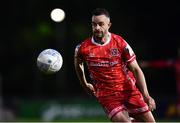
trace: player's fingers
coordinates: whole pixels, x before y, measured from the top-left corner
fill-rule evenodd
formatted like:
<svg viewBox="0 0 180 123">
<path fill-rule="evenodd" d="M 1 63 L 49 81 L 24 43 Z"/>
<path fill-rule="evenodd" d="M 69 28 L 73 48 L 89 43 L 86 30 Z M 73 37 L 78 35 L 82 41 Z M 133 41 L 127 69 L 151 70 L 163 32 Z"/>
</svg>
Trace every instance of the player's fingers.
<svg viewBox="0 0 180 123">
<path fill-rule="evenodd" d="M 154 99 L 151 98 L 149 101 L 149 109 L 152 111 L 156 109 L 156 105 Z"/>
<path fill-rule="evenodd" d="M 91 95 L 95 95 L 97 93 L 94 91 L 95 90 L 91 88 L 87 90 L 88 94 Z"/>
<path fill-rule="evenodd" d="M 152 101 L 152 106 L 153 110 L 156 109 L 156 104 L 153 98 Z"/>
</svg>

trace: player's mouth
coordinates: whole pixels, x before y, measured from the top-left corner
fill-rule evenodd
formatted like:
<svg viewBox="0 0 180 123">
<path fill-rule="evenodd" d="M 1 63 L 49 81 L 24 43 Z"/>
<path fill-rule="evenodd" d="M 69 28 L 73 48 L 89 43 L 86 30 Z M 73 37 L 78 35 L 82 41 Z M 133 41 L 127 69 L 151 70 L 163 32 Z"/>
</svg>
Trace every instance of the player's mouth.
<svg viewBox="0 0 180 123">
<path fill-rule="evenodd" d="M 94 36 L 99 37 L 103 37 L 103 33 L 99 31 L 95 31 L 94 34 Z"/>
</svg>

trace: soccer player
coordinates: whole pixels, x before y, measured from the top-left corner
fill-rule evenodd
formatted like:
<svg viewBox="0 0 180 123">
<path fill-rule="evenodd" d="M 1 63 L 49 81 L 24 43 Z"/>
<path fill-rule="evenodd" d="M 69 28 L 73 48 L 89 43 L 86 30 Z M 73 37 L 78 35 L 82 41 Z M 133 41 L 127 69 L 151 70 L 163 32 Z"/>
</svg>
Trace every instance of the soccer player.
<svg viewBox="0 0 180 123">
<path fill-rule="evenodd" d="M 93 11 L 92 16 L 92 29 L 93 33 L 92 37 L 86 39 L 80 44 L 76 47 L 75 52 L 74 62 L 77 75 L 83 88 L 90 94 L 94 95 L 97 99 L 104 109 L 109 119 L 114 122 L 131 122 L 131 117 L 133 117 L 136 121 L 155 122 L 152 112 L 156 107 L 154 99 L 150 96 L 146 84 L 144 75 L 137 62 L 136 57 L 133 51 L 127 42 L 120 36 L 109 32 L 109 28 L 111 27 L 110 17 L 109 13 L 106 9 L 98 8 Z M 88 69 L 91 82 L 87 81 L 85 74 L 84 67 L 84 63 L 87 64 Z"/>
</svg>

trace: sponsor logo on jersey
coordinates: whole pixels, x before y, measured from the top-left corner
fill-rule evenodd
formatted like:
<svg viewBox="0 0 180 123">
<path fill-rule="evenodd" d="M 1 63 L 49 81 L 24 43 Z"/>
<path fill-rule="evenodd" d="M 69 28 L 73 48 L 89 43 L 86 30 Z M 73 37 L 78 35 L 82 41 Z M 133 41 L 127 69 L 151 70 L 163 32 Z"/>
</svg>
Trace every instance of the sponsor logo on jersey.
<svg viewBox="0 0 180 123">
<path fill-rule="evenodd" d="M 107 61 L 103 61 L 101 62 L 89 62 L 89 65 L 92 66 L 100 66 L 98 67 L 102 66 L 100 67 L 106 67 L 113 66 L 119 63 L 119 61 L 115 61 L 111 62 Z"/>
</svg>

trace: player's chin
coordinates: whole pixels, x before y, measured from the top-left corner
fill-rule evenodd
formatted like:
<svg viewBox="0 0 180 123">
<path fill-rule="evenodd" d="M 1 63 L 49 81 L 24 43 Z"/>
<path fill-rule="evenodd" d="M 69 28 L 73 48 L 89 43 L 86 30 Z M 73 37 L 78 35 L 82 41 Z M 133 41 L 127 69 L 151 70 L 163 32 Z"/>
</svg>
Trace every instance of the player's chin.
<svg viewBox="0 0 180 123">
<path fill-rule="evenodd" d="M 101 33 L 94 33 L 94 37 L 101 38 L 103 37 L 103 34 Z"/>
</svg>

